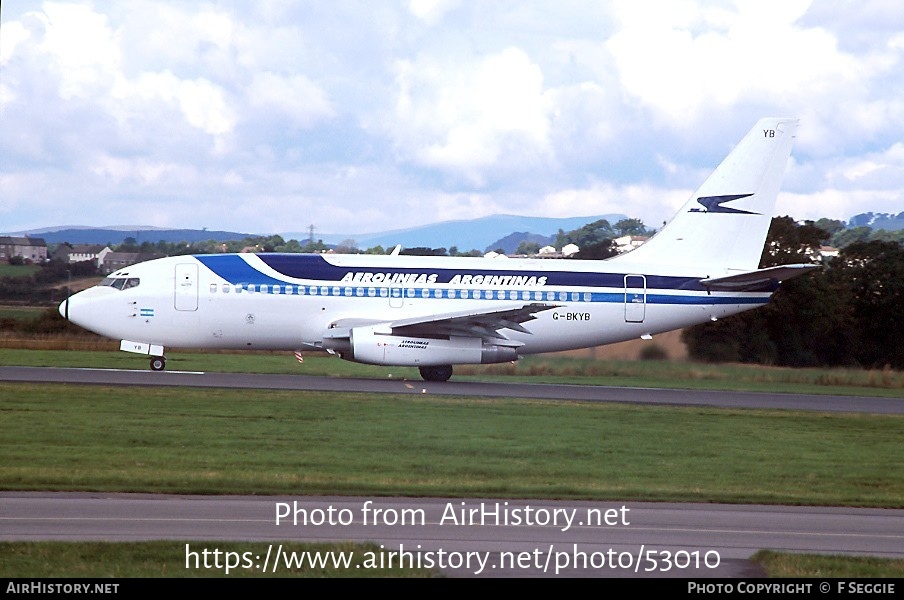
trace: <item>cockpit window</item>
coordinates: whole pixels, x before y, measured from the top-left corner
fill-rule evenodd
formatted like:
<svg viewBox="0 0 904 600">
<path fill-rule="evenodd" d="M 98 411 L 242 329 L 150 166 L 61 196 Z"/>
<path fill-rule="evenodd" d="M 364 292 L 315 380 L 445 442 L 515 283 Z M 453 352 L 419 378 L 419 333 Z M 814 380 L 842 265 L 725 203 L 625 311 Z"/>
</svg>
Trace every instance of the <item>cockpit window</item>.
<svg viewBox="0 0 904 600">
<path fill-rule="evenodd" d="M 140 279 L 133 277 L 107 277 L 100 282 L 99 286 L 107 286 L 122 290 L 137 287 L 140 283 Z"/>
</svg>

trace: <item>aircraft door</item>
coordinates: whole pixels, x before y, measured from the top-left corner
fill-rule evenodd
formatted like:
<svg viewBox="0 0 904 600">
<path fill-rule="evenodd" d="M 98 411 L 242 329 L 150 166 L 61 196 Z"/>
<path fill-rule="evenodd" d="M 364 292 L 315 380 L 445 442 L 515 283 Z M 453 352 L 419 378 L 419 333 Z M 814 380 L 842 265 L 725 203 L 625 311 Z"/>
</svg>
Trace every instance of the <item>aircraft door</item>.
<svg viewBox="0 0 904 600">
<path fill-rule="evenodd" d="M 198 283 L 198 268 L 197 264 L 189 263 L 185 263 L 175 265 L 175 280 L 174 301 L 175 309 L 182 311 L 196 311 L 198 307 L 199 288 Z"/>
<path fill-rule="evenodd" d="M 625 322 L 632 322 L 643 323 L 645 316 L 646 294 L 646 285 L 645 276 L 641 275 L 626 275 L 624 279 L 625 291 Z"/>
</svg>

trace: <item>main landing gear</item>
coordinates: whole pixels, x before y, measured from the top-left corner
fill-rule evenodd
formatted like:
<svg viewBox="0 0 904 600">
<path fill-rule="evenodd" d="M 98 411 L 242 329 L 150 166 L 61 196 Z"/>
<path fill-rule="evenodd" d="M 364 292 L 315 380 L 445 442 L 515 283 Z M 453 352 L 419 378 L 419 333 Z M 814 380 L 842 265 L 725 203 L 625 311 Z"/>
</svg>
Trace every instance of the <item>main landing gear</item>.
<svg viewBox="0 0 904 600">
<path fill-rule="evenodd" d="M 453 372 L 453 369 L 451 365 L 441 365 L 439 366 L 425 366 L 419 367 L 419 371 L 422 378 L 427 381 L 433 381 L 440 382 L 447 381 L 451 376 Z"/>
<path fill-rule="evenodd" d="M 152 356 L 150 359 L 150 369 L 154 371 L 164 371 L 166 361 L 164 356 Z"/>
</svg>

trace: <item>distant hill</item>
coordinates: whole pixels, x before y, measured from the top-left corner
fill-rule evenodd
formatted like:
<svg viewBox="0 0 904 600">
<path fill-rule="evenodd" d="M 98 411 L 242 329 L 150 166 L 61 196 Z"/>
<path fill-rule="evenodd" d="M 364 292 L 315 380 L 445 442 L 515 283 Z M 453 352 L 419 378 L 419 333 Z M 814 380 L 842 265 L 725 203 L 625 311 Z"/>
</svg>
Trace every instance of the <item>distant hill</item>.
<svg viewBox="0 0 904 600">
<path fill-rule="evenodd" d="M 525 232 L 515 232 L 504 237 L 491 244 L 483 250 L 488 251 L 493 250 L 495 251 L 501 249 L 506 254 L 514 254 L 519 246 L 523 242 L 535 242 L 541 247 L 547 246 L 553 243 L 555 239 L 556 235 L 543 235 Z"/>
<path fill-rule="evenodd" d="M 241 240 L 254 234 L 224 231 L 180 229 L 135 228 L 129 229 L 96 228 L 84 227 L 71 227 L 58 229 L 48 228 L 19 233 L 15 235 L 27 235 L 44 239 L 47 244 L 58 244 L 66 242 L 73 244 L 103 244 L 118 245 L 123 243 L 126 238 L 134 238 L 139 245 L 144 242 L 191 243 L 212 240 L 220 241 Z"/>
<path fill-rule="evenodd" d="M 400 243 L 404 248 L 450 248 L 454 246 L 461 252 L 476 250 L 483 252 L 500 248 L 512 254 L 522 241 L 538 242 L 541 246 L 551 243 L 560 229 L 566 232 L 578 229 L 591 222 L 606 218 L 612 225 L 628 217 L 619 213 L 593 216 L 561 218 L 530 217 L 511 215 L 495 215 L 476 219 L 448 221 L 411 228 L 374 233 L 346 234 L 320 233 L 315 228 L 314 237 L 331 247 L 351 239 L 362 251 L 379 245 L 389 249 Z M 193 243 L 211 240 L 221 242 L 245 239 L 249 237 L 274 235 L 270 233 L 249 233 L 219 230 L 169 229 L 141 226 L 94 227 L 74 226 L 61 226 L 17 232 L 0 233 L 4 235 L 41 237 L 50 245 L 66 242 L 73 244 L 121 244 L 128 238 L 133 238 L 140 244 L 144 242 Z M 904 229 L 904 212 L 898 214 L 866 212 L 851 218 L 847 227 L 867 226 L 871 228 L 895 231 Z M 309 239 L 309 231 L 278 233 L 286 240 L 294 239 L 304 243 Z"/>
<path fill-rule="evenodd" d="M 887 231 L 895 231 L 904 229 L 904 211 L 898 214 L 884 213 L 877 213 L 867 212 L 855 216 L 851 218 L 848 224 L 850 228 L 863 226 L 867 226 L 874 230 L 883 229 Z"/>
<path fill-rule="evenodd" d="M 494 249 L 502 247 L 509 251 L 508 247 L 513 240 L 512 252 L 523 239 L 535 240 L 532 236 L 538 236 L 548 241 L 560 230 L 571 231 L 599 219 L 607 219 L 613 224 L 628 217 L 619 213 L 599 216 L 556 218 L 530 217 L 510 215 L 496 215 L 470 220 L 446 221 L 413 228 L 372 233 L 346 234 L 314 233 L 315 240 L 322 240 L 326 245 L 335 246 L 351 238 L 361 250 L 379 245 L 389 249 L 400 243 L 405 248 L 423 247 L 448 249 L 455 246 L 461 251 Z M 66 226 L 13 233 L 9 235 L 29 235 L 43 238 L 47 244 L 102 244 L 119 245 L 127 238 L 133 238 L 140 244 L 144 242 L 192 243 L 210 240 L 221 241 L 242 240 L 248 237 L 273 234 L 249 233 L 215 230 L 169 229 L 136 226 L 106 227 L 102 228 Z M 278 233 L 286 240 L 294 239 L 304 243 L 309 239 L 310 231 Z"/>
<path fill-rule="evenodd" d="M 607 214 L 594 216 L 559 218 L 530 217 L 511 215 L 495 215 L 476 219 L 448 221 L 411 228 L 373 233 L 343 234 L 320 233 L 315 228 L 314 237 L 331 247 L 352 239 L 359 249 L 367 249 L 379 245 L 389 249 L 400 243 L 404 248 L 450 248 L 454 246 L 461 252 L 476 250 L 483 252 L 500 248 L 512 254 L 522 241 L 538 242 L 541 246 L 552 242 L 560 229 L 566 232 L 574 230 L 599 219 L 606 219 L 612 224 L 629 217 L 621 214 Z M 140 226 L 94 227 L 72 226 L 61 226 L 18 232 L 11 232 L 5 235 L 42 237 L 50 245 L 66 242 L 73 244 L 121 244 L 128 238 L 133 238 L 140 244 L 144 242 L 191 243 L 213 240 L 220 242 L 238 240 L 256 236 L 269 236 L 273 233 L 249 233 L 219 230 L 169 229 Z M 846 226 L 851 227 L 867 226 L 871 228 L 895 231 L 904 229 L 904 212 L 898 214 L 866 212 L 852 217 Z M 279 233 L 286 240 L 294 239 L 304 243 L 309 239 L 309 231 Z"/>
<path fill-rule="evenodd" d="M 606 218 L 612 224 L 628 217 L 620 214 L 561 218 L 530 217 L 511 215 L 495 215 L 476 219 L 448 221 L 413 228 L 366 234 L 331 234 L 315 232 L 314 237 L 328 244 L 336 244 L 350 239 L 355 241 L 358 248 L 365 249 L 379 245 L 389 249 L 400 243 L 404 247 L 448 248 L 455 246 L 462 252 L 476 249 L 482 251 L 492 246 L 513 232 L 542 235 L 546 237 L 553 236 L 561 229 L 567 232 L 581 227 L 593 221 Z M 310 232 L 290 232 L 279 234 L 286 239 L 308 240 Z"/>
</svg>

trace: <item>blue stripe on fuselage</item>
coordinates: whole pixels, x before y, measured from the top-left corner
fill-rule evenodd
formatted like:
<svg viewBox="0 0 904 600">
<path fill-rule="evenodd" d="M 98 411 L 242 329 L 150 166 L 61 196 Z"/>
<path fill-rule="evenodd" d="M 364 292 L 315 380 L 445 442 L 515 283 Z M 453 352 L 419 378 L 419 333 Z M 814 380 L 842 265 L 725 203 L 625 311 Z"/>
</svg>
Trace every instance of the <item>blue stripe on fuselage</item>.
<svg viewBox="0 0 904 600">
<path fill-rule="evenodd" d="M 428 272 L 425 268 L 392 267 L 388 268 L 350 266 L 346 267 L 331 265 L 322 256 L 294 254 L 259 254 L 258 257 L 277 272 L 293 278 L 338 282 L 349 273 L 366 273 L 373 274 L 396 273 L 406 275 L 433 274 L 437 276 L 433 283 L 449 284 L 455 276 L 478 275 L 485 277 L 546 277 L 545 286 L 586 287 L 601 288 L 605 287 L 616 288 L 624 287 L 624 273 L 596 273 L 565 271 L 538 271 L 493 269 L 481 270 L 447 269 L 431 267 Z M 646 276 L 647 289 L 658 289 L 700 291 L 707 291 L 699 282 L 700 277 L 682 277 Z"/>
<path fill-rule="evenodd" d="M 322 256 L 298 254 L 258 254 L 258 258 L 279 273 L 292 278 L 320 282 L 319 285 L 342 286 L 344 290 L 336 295 L 345 295 L 344 288 L 349 286 L 369 288 L 396 285 L 389 281 L 378 283 L 340 282 L 349 273 L 394 274 L 424 274 L 426 269 L 410 268 L 339 267 L 328 263 Z M 471 271 L 460 269 L 430 269 L 428 274 L 436 274 L 433 284 L 448 284 L 455 276 L 468 275 L 524 277 L 546 277 L 545 285 L 519 288 L 527 291 L 550 291 L 550 287 L 625 288 L 625 275 L 620 273 L 596 273 L 545 271 L 499 270 Z M 195 257 L 208 268 L 230 284 L 239 286 L 252 285 L 282 286 L 288 283 L 260 272 L 237 255 L 199 255 Z M 647 304 L 765 304 L 769 299 L 762 296 L 748 296 L 738 297 L 656 294 L 647 292 L 646 299 Z M 706 291 L 696 277 L 646 276 L 647 290 Z M 591 292 L 589 302 L 624 302 L 624 293 Z M 417 293 L 417 297 L 432 298 L 436 296 Z M 409 283 L 406 287 L 424 287 L 420 284 Z M 325 294 L 322 290 L 319 295 L 333 295 L 332 290 Z M 482 290 L 487 285 L 474 287 Z M 589 301 L 581 297 L 578 301 Z"/>
<path fill-rule="evenodd" d="M 287 282 L 266 275 L 251 266 L 239 256 L 230 254 L 222 255 L 198 255 L 194 257 L 217 275 L 231 284 L 236 285 L 251 283 L 256 284 L 281 285 Z"/>
</svg>

